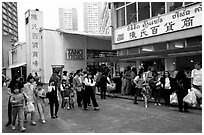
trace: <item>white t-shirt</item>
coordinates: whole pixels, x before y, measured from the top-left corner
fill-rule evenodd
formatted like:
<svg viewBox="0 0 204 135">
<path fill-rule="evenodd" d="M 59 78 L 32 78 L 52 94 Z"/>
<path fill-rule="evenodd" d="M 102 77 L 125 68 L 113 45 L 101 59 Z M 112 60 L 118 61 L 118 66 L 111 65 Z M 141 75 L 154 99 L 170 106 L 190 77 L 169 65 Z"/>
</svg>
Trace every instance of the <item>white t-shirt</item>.
<svg viewBox="0 0 204 135">
<path fill-rule="evenodd" d="M 165 79 L 165 89 L 170 89 L 171 88 L 170 85 L 170 80 L 167 76 Z"/>
<path fill-rule="evenodd" d="M 198 86 L 202 86 L 202 69 L 198 70 L 197 69 L 193 69 L 191 73 L 191 78 L 193 78 L 193 84 Z"/>
</svg>

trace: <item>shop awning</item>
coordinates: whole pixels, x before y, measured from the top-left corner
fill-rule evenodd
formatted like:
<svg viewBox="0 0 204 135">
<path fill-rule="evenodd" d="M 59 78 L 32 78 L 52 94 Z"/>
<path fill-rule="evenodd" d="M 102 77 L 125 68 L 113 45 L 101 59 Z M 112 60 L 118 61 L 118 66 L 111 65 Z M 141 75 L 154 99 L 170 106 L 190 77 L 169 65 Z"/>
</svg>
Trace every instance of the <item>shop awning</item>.
<svg viewBox="0 0 204 135">
<path fill-rule="evenodd" d="M 9 67 L 10 69 L 22 66 L 26 65 L 26 63 L 18 63 L 20 64 L 12 65 Z"/>
</svg>

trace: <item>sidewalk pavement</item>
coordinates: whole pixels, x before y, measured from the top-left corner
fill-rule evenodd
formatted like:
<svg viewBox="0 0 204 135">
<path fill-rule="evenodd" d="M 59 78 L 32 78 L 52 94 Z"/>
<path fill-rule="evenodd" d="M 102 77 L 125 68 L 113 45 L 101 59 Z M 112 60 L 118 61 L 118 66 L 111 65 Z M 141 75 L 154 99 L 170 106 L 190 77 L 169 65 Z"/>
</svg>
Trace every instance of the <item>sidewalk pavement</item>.
<svg viewBox="0 0 204 135">
<path fill-rule="evenodd" d="M 134 96 L 130 95 L 123 95 L 120 93 L 107 93 L 107 96 L 110 97 L 115 98 L 119 98 L 131 100 L 134 100 Z M 189 108 L 197 109 L 202 110 L 202 108 L 197 106 L 195 107 L 189 105 Z M 138 97 L 137 100 L 140 101 L 144 101 L 144 100 L 142 97 Z M 165 102 L 163 98 L 160 100 L 161 105 L 162 104 L 165 104 Z M 154 99 L 150 99 L 149 101 L 150 103 L 154 103 Z M 177 107 L 179 105 L 175 104 L 171 104 L 171 106 Z M 100 95 L 100 92 L 97 92 L 96 90 L 96 94 L 99 95 Z"/>
</svg>

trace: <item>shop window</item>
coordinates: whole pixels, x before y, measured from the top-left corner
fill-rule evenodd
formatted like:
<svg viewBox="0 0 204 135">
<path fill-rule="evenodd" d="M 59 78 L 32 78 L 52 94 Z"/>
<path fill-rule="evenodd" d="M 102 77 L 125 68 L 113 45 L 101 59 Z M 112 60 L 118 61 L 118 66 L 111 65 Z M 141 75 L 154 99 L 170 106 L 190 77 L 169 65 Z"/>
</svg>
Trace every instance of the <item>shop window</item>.
<svg viewBox="0 0 204 135">
<path fill-rule="evenodd" d="M 175 49 L 184 48 L 185 47 L 184 44 L 185 46 L 185 41 L 183 40 L 179 40 L 175 41 L 169 42 L 169 49 Z"/>
<path fill-rule="evenodd" d="M 117 53 L 118 57 L 119 56 L 127 55 L 127 49 L 122 49 L 124 50 L 119 50 Z"/>
<path fill-rule="evenodd" d="M 154 47 L 154 51 L 165 50 L 167 49 L 167 43 L 165 42 L 163 43 L 158 43 L 153 46 Z"/>
<path fill-rule="evenodd" d="M 165 12 L 165 2 L 151 2 L 151 5 L 152 17 L 157 16 L 161 14 L 164 14 Z"/>
<path fill-rule="evenodd" d="M 124 3 L 126 2 L 118 2 L 114 5 L 116 5 L 116 8 L 118 8 L 126 4 Z"/>
<path fill-rule="evenodd" d="M 144 20 L 150 18 L 150 7 L 149 2 L 139 2 L 138 5 L 138 21 Z"/>
<path fill-rule="evenodd" d="M 193 46 L 201 46 L 202 44 L 202 36 L 198 36 L 200 37 L 196 37 L 188 38 L 187 41 L 187 45 L 188 47 Z"/>
<path fill-rule="evenodd" d="M 127 11 L 127 24 L 129 24 L 133 22 L 136 22 L 137 18 L 136 9 L 136 3 L 131 3 L 133 4 L 128 5 L 126 9 Z"/>
<path fill-rule="evenodd" d="M 171 7 L 170 5 L 170 11 L 173 11 L 182 7 L 183 6 L 183 2 L 173 2 Z"/>
<path fill-rule="evenodd" d="M 125 9 L 123 6 L 123 8 L 116 10 L 117 16 L 117 27 L 120 27 L 125 25 Z"/>
<path fill-rule="evenodd" d="M 128 49 L 128 54 L 135 54 L 139 53 L 139 48 L 137 47 L 132 48 Z"/>
</svg>

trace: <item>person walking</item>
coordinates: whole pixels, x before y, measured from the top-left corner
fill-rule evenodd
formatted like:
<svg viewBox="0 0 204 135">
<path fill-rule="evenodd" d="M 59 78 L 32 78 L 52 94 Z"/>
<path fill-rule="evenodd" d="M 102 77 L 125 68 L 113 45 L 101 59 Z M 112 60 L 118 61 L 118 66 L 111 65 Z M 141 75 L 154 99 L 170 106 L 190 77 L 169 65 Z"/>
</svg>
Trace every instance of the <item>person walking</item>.
<svg viewBox="0 0 204 135">
<path fill-rule="evenodd" d="M 57 115 L 59 108 L 59 97 L 57 88 L 54 81 L 50 81 L 48 88 L 48 92 L 50 92 L 49 97 L 50 110 L 51 118 L 53 119 L 58 118 L 58 115 Z M 54 105 L 55 107 L 55 112 L 54 112 L 53 108 L 54 110 Z"/>
<path fill-rule="evenodd" d="M 161 79 L 160 75 L 156 72 L 155 77 L 155 84 L 156 82 L 155 87 L 154 98 L 155 102 L 155 106 L 161 106 L 160 102 L 161 96 L 161 83 L 160 79 Z"/>
<path fill-rule="evenodd" d="M 133 66 L 130 73 L 131 79 L 131 85 L 130 94 L 134 96 L 136 91 L 135 89 L 136 89 L 135 85 L 134 80 L 137 74 L 137 70 L 136 67 Z"/>
<path fill-rule="evenodd" d="M 23 92 L 26 98 L 27 103 L 28 102 L 31 102 L 35 107 L 36 109 L 36 95 L 35 97 L 36 89 L 36 85 L 34 83 L 34 77 L 31 75 L 30 74 L 27 78 L 27 83 L 24 85 Z M 31 125 L 36 125 L 35 118 L 35 111 L 32 111 L 31 114 Z M 25 121 L 23 122 L 27 122 L 27 112 L 25 111 L 24 117 L 25 115 Z"/>
<path fill-rule="evenodd" d="M 192 83 L 191 87 L 193 87 L 200 91 L 202 94 L 202 72 L 201 63 L 199 62 L 195 62 L 194 67 L 196 68 L 192 70 L 191 73 L 191 85 Z M 200 98 L 199 100 L 198 98 L 198 103 L 201 108 L 202 106 L 202 98 Z"/>
<path fill-rule="evenodd" d="M 183 103 L 183 99 L 188 93 L 188 89 L 192 88 L 191 87 L 191 82 L 189 81 L 192 81 L 188 78 L 186 76 L 185 72 L 182 70 L 178 71 L 178 72 L 176 76 L 176 86 L 178 101 L 179 112 L 189 112 L 188 109 L 188 103 L 184 102 Z"/>
<path fill-rule="evenodd" d="M 130 94 L 131 86 L 131 68 L 129 65 L 127 68 L 126 66 L 126 71 L 124 75 L 124 79 L 127 80 L 125 82 L 126 84 L 124 89 L 125 93 L 125 95 L 129 95 Z"/>
<path fill-rule="evenodd" d="M 43 88 L 43 83 L 39 82 L 38 82 L 37 86 L 36 97 L 36 101 L 37 107 L 41 122 L 44 124 L 46 123 L 45 116 L 45 100 L 44 100 L 46 96 L 45 90 Z"/>
<path fill-rule="evenodd" d="M 83 89 L 83 84 L 80 76 L 81 72 L 81 70 L 77 70 L 76 73 L 75 77 L 73 79 L 73 87 L 76 92 L 77 97 L 77 101 L 78 107 L 82 107 L 83 94 L 82 87 Z"/>
<path fill-rule="evenodd" d="M 164 98 L 166 107 L 169 107 L 170 105 L 170 96 L 171 94 L 174 90 L 174 81 L 172 77 L 170 77 L 170 73 L 167 71 L 165 71 L 163 76 L 160 80 L 161 82 L 161 86 L 163 93 Z"/>
<path fill-rule="evenodd" d="M 67 83 L 66 84 L 67 81 L 66 80 L 62 80 L 62 84 L 60 84 L 60 88 L 61 98 L 62 102 L 61 103 L 61 108 L 64 108 L 64 95 L 65 87 Z"/>
<path fill-rule="evenodd" d="M 85 85 L 84 98 L 84 110 L 88 110 L 88 109 L 87 107 L 90 97 L 93 104 L 94 109 L 95 111 L 99 110 L 98 104 L 96 100 L 94 91 L 93 86 L 95 86 L 95 83 L 91 73 L 88 73 L 88 75 L 85 79 L 84 81 Z"/>
<path fill-rule="evenodd" d="M 110 83 L 107 78 L 107 73 L 105 72 L 103 72 L 101 77 L 100 80 L 100 86 L 101 94 L 100 92 L 101 98 L 102 99 L 106 99 L 106 98 L 107 84 L 111 84 Z"/>
<path fill-rule="evenodd" d="M 49 86 L 51 86 L 49 90 L 50 94 L 49 95 L 50 111 L 51 117 L 53 119 L 58 118 L 57 113 L 58 113 L 59 105 L 59 95 L 58 93 L 59 89 L 57 88 L 60 88 L 60 79 L 57 74 L 57 72 L 54 72 L 50 78 L 49 82 Z M 53 111 L 54 108 L 53 107 L 55 104 L 55 114 Z"/>
<path fill-rule="evenodd" d="M 142 76 L 144 72 L 145 71 L 141 68 L 139 71 L 138 75 L 136 76 L 134 80 L 135 86 L 135 91 L 134 100 L 134 104 L 138 104 L 138 103 L 137 99 L 140 94 L 141 94 L 143 86 L 143 83 L 144 81 Z"/>
<path fill-rule="evenodd" d="M 16 128 L 15 126 L 16 120 L 17 114 L 18 116 L 20 128 L 20 131 L 23 132 L 27 129 L 24 126 L 23 116 L 25 104 L 25 99 L 23 93 L 21 93 L 17 85 L 14 88 L 14 92 L 11 97 L 10 100 L 10 101 L 12 105 L 12 118 L 13 116 L 12 123 L 12 130 L 15 130 Z"/>
<path fill-rule="evenodd" d="M 12 106 L 10 100 L 12 94 L 13 96 L 14 91 L 14 87 L 17 86 L 18 86 L 18 87 L 20 90 L 25 86 L 23 84 L 20 80 L 20 76 L 17 74 L 15 74 L 13 78 L 9 84 L 8 87 L 8 92 L 7 92 L 9 96 L 8 103 L 8 121 L 6 125 L 6 126 L 10 126 L 12 123 Z M 21 92 L 23 91 L 19 91 Z"/>
</svg>

